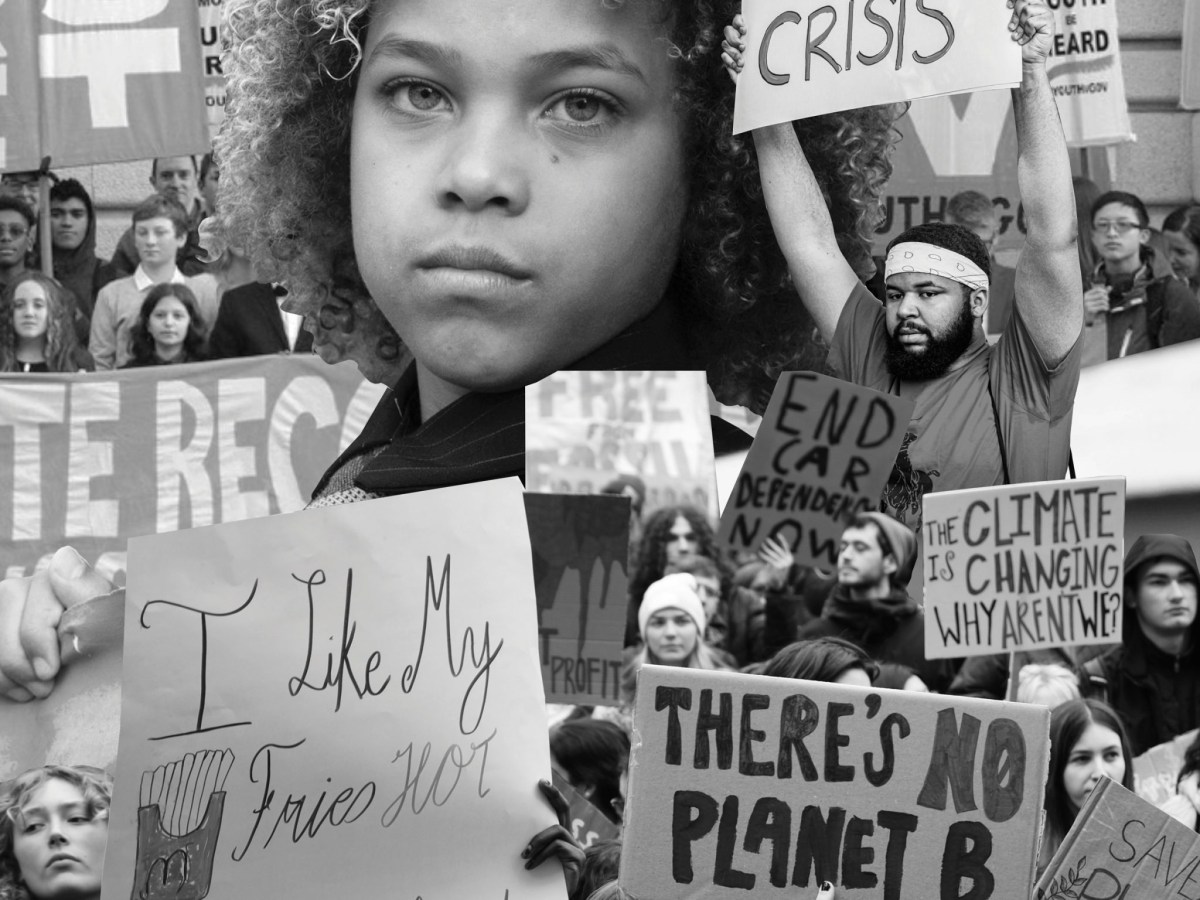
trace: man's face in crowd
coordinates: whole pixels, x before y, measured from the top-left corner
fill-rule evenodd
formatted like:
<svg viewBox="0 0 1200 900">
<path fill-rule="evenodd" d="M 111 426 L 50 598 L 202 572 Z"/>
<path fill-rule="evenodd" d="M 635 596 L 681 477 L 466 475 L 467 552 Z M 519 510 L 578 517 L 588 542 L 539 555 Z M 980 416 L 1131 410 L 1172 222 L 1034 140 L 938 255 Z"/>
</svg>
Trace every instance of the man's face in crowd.
<svg viewBox="0 0 1200 900">
<path fill-rule="evenodd" d="M 1092 241 L 1097 253 L 1108 263 L 1122 263 L 1138 259 L 1140 252 L 1140 247 L 1148 241 L 1150 236 L 1149 230 L 1141 227 L 1137 210 L 1122 203 L 1109 203 L 1097 210 L 1093 218 Z"/>
<path fill-rule="evenodd" d="M 75 250 L 81 245 L 86 235 L 89 225 L 87 208 L 83 201 L 75 197 L 51 201 L 51 229 L 53 248 L 63 250 Z"/>
<path fill-rule="evenodd" d="M 0 194 L 17 198 L 28 204 L 36 216 L 38 211 L 39 203 L 39 186 L 37 174 L 32 172 L 22 172 L 18 173 L 7 173 L 0 177 Z"/>
<path fill-rule="evenodd" d="M 978 221 L 971 222 L 965 221 L 958 223 L 979 237 L 984 244 L 990 254 L 994 247 L 995 242 L 998 236 L 998 223 L 994 215 L 981 217 Z"/>
<path fill-rule="evenodd" d="M 30 246 L 30 229 L 28 221 L 18 211 L 5 209 L 0 211 L 0 268 L 10 268 L 22 264 Z"/>
<path fill-rule="evenodd" d="M 885 556 L 880 547 L 875 527 L 870 525 L 860 528 L 851 526 L 844 531 L 841 540 L 837 564 L 837 576 L 839 584 L 851 587 L 870 588 L 880 584 L 897 569 L 894 558 L 889 554 Z"/>
<path fill-rule="evenodd" d="M 973 336 L 976 317 L 970 305 L 971 292 L 958 282 L 941 276 L 924 273 L 902 272 L 889 276 L 886 287 L 885 318 L 888 342 L 884 358 L 889 372 L 900 379 L 915 381 L 937 378 L 944 374 L 969 346 Z"/>
<path fill-rule="evenodd" d="M 661 301 L 677 255 L 687 197 L 683 120 L 675 101 L 677 78 L 656 4 L 581 2 L 577 0 L 382 0 L 374 5 L 355 97 L 351 133 L 351 193 L 355 249 L 362 276 L 381 309 L 412 350 L 422 379 L 449 392 L 507 389 L 530 383 L 579 359 L 649 313 Z"/>
<path fill-rule="evenodd" d="M 154 189 L 161 195 L 176 200 L 190 215 L 198 195 L 198 174 L 193 160 L 190 156 L 157 158 L 151 180 Z"/>
<path fill-rule="evenodd" d="M 141 264 L 152 267 L 162 265 L 169 261 L 173 264 L 178 250 L 185 245 L 186 235 L 179 235 L 172 220 L 167 217 L 156 217 L 134 222 L 134 239 Z"/>
<path fill-rule="evenodd" d="M 1168 558 L 1163 558 L 1151 564 L 1139 574 L 1135 601 L 1137 616 L 1144 631 L 1164 635 L 1176 634 L 1187 630 L 1195 620 L 1197 609 L 1197 583 L 1192 569 L 1182 562 Z"/>
<path fill-rule="evenodd" d="M 699 555 L 699 543 L 691 524 L 686 517 L 679 514 L 676 518 L 669 531 L 666 547 L 666 564 L 668 568 L 676 566 L 685 561 L 693 559 Z"/>
</svg>

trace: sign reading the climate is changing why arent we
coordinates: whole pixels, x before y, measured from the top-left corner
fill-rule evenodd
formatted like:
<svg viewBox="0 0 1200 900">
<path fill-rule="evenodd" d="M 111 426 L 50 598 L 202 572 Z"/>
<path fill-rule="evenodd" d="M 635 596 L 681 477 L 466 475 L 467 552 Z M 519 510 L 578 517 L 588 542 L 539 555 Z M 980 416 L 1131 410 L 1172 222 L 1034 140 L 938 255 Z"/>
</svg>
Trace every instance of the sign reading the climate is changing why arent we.
<svg viewBox="0 0 1200 900">
<path fill-rule="evenodd" d="M 927 658 L 959 657 L 1072 645 L 1097 645 L 1121 642 L 1125 478 L 1098 478 L 1035 483 L 926 494 L 922 527 L 925 604 L 925 645 Z"/>
</svg>

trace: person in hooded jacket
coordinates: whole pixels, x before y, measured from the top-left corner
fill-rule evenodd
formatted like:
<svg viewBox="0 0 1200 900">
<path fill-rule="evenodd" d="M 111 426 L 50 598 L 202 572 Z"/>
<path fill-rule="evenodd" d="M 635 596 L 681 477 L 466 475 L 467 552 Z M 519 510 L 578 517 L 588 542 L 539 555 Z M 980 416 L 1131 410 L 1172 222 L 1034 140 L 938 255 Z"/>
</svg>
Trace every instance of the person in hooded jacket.
<svg viewBox="0 0 1200 900">
<path fill-rule="evenodd" d="M 96 219 L 93 203 L 87 191 L 79 181 L 69 178 L 60 180 L 50 187 L 50 223 L 52 242 L 52 256 L 54 277 L 70 291 L 76 302 L 75 327 L 80 341 L 85 347 L 89 339 L 91 316 L 99 289 L 117 276 L 108 262 L 96 255 Z"/>
<path fill-rule="evenodd" d="M 1200 653 L 1196 646 L 1197 593 L 1200 574 L 1192 547 L 1185 538 L 1169 534 L 1140 535 L 1127 552 L 1124 567 L 1124 615 L 1122 644 L 1103 656 L 1084 664 L 1083 670 L 1093 689 L 1098 687 L 1126 724 L 1134 756 L 1200 726 Z"/>
<path fill-rule="evenodd" d="M 881 512 L 866 512 L 858 515 L 842 534 L 837 564 L 837 581 L 819 617 L 802 626 L 795 637 L 800 640 L 822 637 L 839 637 L 856 643 L 874 660 L 908 666 L 932 691 L 945 691 L 954 673 L 954 664 L 947 660 L 926 660 L 925 655 L 923 611 L 905 590 L 916 560 L 916 540 L 912 531 L 900 522 Z"/>
</svg>

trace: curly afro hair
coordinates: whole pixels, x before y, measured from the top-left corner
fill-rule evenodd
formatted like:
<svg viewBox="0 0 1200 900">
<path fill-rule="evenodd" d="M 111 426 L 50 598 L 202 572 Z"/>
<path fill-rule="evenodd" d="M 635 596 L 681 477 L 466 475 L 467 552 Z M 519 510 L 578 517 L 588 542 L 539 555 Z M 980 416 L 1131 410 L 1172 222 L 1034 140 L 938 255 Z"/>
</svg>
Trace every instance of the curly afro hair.
<svg viewBox="0 0 1200 900">
<path fill-rule="evenodd" d="M 371 379 L 389 381 L 408 360 L 408 352 L 370 297 L 355 265 L 350 223 L 350 114 L 371 6 L 370 0 L 226 0 L 228 47 L 224 59 L 228 90 L 225 122 L 215 148 L 222 165 L 216 245 L 233 245 L 249 253 L 260 278 L 287 282 L 295 308 L 316 324 L 318 352 L 326 359 L 354 358 Z M 676 98 L 686 122 L 690 197 L 672 287 L 684 298 L 689 346 L 705 363 L 718 398 L 752 397 L 760 407 L 781 370 L 823 367 L 826 348 L 815 339 L 813 323 L 798 301 L 765 209 L 752 138 L 731 135 L 734 92 L 719 58 L 722 29 L 740 9 L 737 0 L 578 0 L 614 6 L 651 2 L 667 36 L 678 79 Z M 879 218 L 878 197 L 891 171 L 890 155 L 898 106 L 842 112 L 798 122 L 795 128 L 827 200 L 842 252 L 863 278 L 874 272 L 869 245 Z"/>
</svg>

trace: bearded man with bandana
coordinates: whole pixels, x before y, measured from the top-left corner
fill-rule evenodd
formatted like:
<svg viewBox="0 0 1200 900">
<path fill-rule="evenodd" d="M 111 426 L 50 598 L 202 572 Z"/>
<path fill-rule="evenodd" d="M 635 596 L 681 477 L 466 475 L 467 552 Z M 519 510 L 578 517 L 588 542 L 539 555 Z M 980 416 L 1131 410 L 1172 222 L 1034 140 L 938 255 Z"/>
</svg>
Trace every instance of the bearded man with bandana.
<svg viewBox="0 0 1200 900">
<path fill-rule="evenodd" d="M 990 292 L 988 250 L 974 233 L 958 225 L 930 224 L 910 229 L 889 244 L 885 268 L 886 293 L 884 306 L 865 289 L 838 249 L 829 215 L 791 123 L 754 131 L 767 208 L 797 291 L 831 349 L 829 363 L 841 379 L 916 400 L 915 410 L 880 506 L 883 511 L 919 531 L 922 495 L 931 492 L 1063 478 L 1068 465 L 1071 416 L 1079 375 L 1083 308 L 1077 249 L 1074 198 L 1067 148 L 1045 68 L 1054 37 L 1054 19 L 1044 0 L 1010 0 L 1009 38 L 1021 45 L 1022 81 L 1012 92 L 1018 139 L 1018 177 L 1028 231 L 1016 270 L 1014 311 L 996 345 L 989 346 L 982 326 Z M 737 72 L 744 45 L 737 20 L 725 33 L 725 66 Z"/>
</svg>

